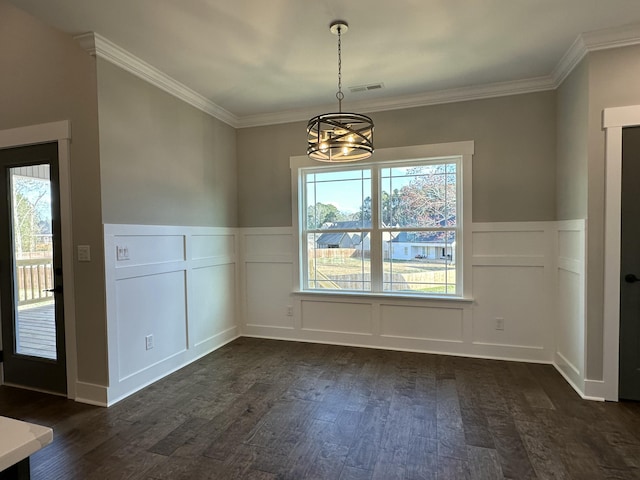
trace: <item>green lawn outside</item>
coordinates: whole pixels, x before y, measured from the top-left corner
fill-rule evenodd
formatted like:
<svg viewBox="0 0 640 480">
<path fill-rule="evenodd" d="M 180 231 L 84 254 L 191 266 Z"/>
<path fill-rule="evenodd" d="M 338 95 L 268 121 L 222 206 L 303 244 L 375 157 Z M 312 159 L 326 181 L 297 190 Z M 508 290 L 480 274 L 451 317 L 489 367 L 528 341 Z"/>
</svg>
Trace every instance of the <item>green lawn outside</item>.
<svg viewBox="0 0 640 480">
<path fill-rule="evenodd" d="M 393 262 L 384 260 L 384 274 L 401 275 L 405 282 L 411 282 L 404 290 L 418 291 L 426 293 L 441 293 L 445 295 L 448 283 L 450 293 L 455 284 L 456 278 L 455 265 L 449 265 L 447 269 L 445 263 L 432 263 L 422 260 L 408 261 L 394 260 Z M 347 279 L 361 278 L 362 274 L 370 274 L 370 265 L 368 259 L 364 259 L 364 264 L 360 259 L 341 256 L 333 258 L 326 256 L 315 259 L 315 263 L 320 277 L 329 283 L 323 282 L 322 288 L 340 288 L 335 285 L 331 285 L 331 280 L 340 281 L 347 281 Z M 310 259 L 308 271 L 312 272 L 314 261 Z"/>
</svg>

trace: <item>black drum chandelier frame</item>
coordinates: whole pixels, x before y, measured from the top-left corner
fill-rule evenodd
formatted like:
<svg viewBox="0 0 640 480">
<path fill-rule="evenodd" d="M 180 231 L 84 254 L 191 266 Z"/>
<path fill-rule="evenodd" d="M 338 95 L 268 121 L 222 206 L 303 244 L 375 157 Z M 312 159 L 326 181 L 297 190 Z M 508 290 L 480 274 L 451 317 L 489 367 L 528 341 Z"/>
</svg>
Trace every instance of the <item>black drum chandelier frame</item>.
<svg viewBox="0 0 640 480">
<path fill-rule="evenodd" d="M 337 20 L 330 24 L 330 31 L 338 36 L 338 90 L 336 94 L 339 108 L 337 112 L 318 115 L 309 120 L 307 127 L 308 141 L 307 155 L 314 160 L 334 163 L 359 161 L 370 157 L 374 151 L 373 140 L 374 125 L 372 119 L 365 115 L 356 113 L 342 112 L 342 101 L 344 97 L 342 90 L 341 65 L 341 35 L 347 31 L 348 25 L 345 21 Z"/>
</svg>

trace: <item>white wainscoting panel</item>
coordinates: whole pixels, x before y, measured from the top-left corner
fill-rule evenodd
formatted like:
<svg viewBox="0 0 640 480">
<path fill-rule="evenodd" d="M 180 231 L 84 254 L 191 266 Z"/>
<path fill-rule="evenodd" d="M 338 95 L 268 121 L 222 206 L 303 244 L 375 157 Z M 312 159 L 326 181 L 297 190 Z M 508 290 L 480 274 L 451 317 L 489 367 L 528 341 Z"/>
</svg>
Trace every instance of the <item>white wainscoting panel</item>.
<svg viewBox="0 0 640 480">
<path fill-rule="evenodd" d="M 524 224 L 518 224 L 520 229 L 510 222 L 507 228 L 510 230 L 473 230 L 473 238 L 472 251 L 474 257 L 491 256 L 536 256 L 542 258 L 545 254 L 545 225 L 535 225 L 541 229 L 530 230 L 531 227 Z M 476 227 L 489 229 L 506 228 L 497 224 L 481 225 L 476 223 Z"/>
<path fill-rule="evenodd" d="M 504 352 L 507 358 L 549 362 L 553 360 L 554 343 L 553 338 L 553 324 L 555 288 L 554 278 L 554 250 L 555 222 L 511 222 L 507 223 L 475 223 L 473 227 L 473 249 L 472 268 L 474 301 L 472 342 L 476 348 L 484 348 L 490 352 L 497 349 Z M 503 329 L 498 329 L 498 322 L 503 322 Z"/>
<path fill-rule="evenodd" d="M 519 222 L 515 223 L 474 224 L 471 234 L 472 250 L 471 268 L 473 301 L 462 301 L 379 296 L 348 296 L 325 293 L 295 293 L 297 254 L 294 250 L 294 230 L 290 227 L 240 229 L 243 260 L 242 322 L 244 335 L 262 337 L 474 356 L 543 362 L 551 363 L 554 359 L 553 321 L 555 296 L 555 222 Z M 496 330 L 495 317 L 504 318 L 505 330 Z M 293 317 L 287 317 L 287 304 L 292 306 Z"/>
<path fill-rule="evenodd" d="M 235 327 L 236 294 L 235 289 L 236 268 L 234 264 L 224 264 L 191 269 L 191 285 L 189 303 L 189 346 L 197 347 L 208 341 L 214 341 L 217 334 L 222 331 L 226 331 Z"/>
<path fill-rule="evenodd" d="M 546 333 L 550 326 L 545 304 L 544 285 L 544 266 L 473 266 L 474 304 L 473 314 L 474 320 L 473 339 L 474 343 L 498 345 L 507 345 L 541 349 L 545 349 Z M 496 330 L 496 318 L 503 319 L 504 330 Z"/>
<path fill-rule="evenodd" d="M 294 282 L 293 260 L 295 253 L 293 249 L 293 236 L 291 227 L 283 228 L 249 228 L 241 229 L 240 242 L 242 254 L 241 305 L 240 314 L 243 333 L 250 332 L 254 335 L 278 338 L 294 338 L 287 333 L 295 329 L 296 314 L 288 315 L 290 306 L 292 311 L 296 306 L 291 296 Z"/>
<path fill-rule="evenodd" d="M 165 226 L 104 225 L 109 369 L 109 385 L 105 396 L 109 405 L 180 368 L 239 336 L 240 332 L 237 322 L 237 302 L 238 280 L 236 255 L 237 230 L 228 228 Z M 146 338 L 153 335 L 153 348 L 146 349 Z"/>
<path fill-rule="evenodd" d="M 446 308 L 396 305 L 381 305 L 381 337 L 394 337 L 400 339 L 412 339 L 436 341 L 463 342 L 463 323 L 464 317 L 462 308 Z"/>
<path fill-rule="evenodd" d="M 151 276 L 135 277 L 120 280 L 116 284 L 117 308 L 117 320 L 119 363 L 118 381 L 122 381 L 156 363 L 186 350 L 187 346 L 186 326 L 187 327 L 184 299 L 186 295 L 185 271 L 176 271 Z M 145 337 L 153 334 L 154 348 L 145 350 Z"/>
<path fill-rule="evenodd" d="M 150 244 L 150 236 L 132 235 L 120 236 L 116 238 L 116 248 L 122 248 L 127 250 L 129 258 L 117 261 L 115 265 L 116 268 L 127 268 L 135 266 L 158 264 L 181 261 L 185 261 L 185 245 L 183 236 L 175 235 L 161 235 L 153 236 L 153 240 Z"/>
<path fill-rule="evenodd" d="M 556 367 L 576 390 L 580 395 L 585 396 L 585 355 L 586 351 L 585 340 L 586 323 L 585 312 L 585 220 L 570 220 L 557 223 L 557 249 L 556 272 L 557 293 L 556 298 L 556 323 L 555 328 L 556 348 L 554 362 Z"/>
<path fill-rule="evenodd" d="M 372 335 L 372 308 L 370 303 L 342 301 L 324 301 L 302 300 L 300 309 L 301 313 L 301 330 L 331 333 L 343 333 L 365 335 Z"/>
<path fill-rule="evenodd" d="M 105 246 L 110 385 L 82 388 L 84 402 L 109 405 L 243 334 L 248 336 L 471 356 L 552 363 L 583 396 L 589 381 L 584 378 L 585 221 L 559 222 L 475 223 L 471 233 L 471 257 L 472 300 L 422 299 L 405 296 L 366 296 L 295 292 L 298 273 L 293 229 L 289 227 L 229 229 L 220 228 L 105 225 Z M 117 247 L 126 247 L 129 258 L 117 260 Z M 145 336 L 154 335 L 154 349 L 145 350 Z M 496 329 L 496 318 L 504 319 L 504 330 Z"/>
<path fill-rule="evenodd" d="M 236 240 L 235 235 L 191 235 L 191 260 L 206 259 L 211 259 L 236 255 Z"/>
<path fill-rule="evenodd" d="M 254 263 L 245 263 L 245 294 L 247 301 L 246 309 L 247 313 L 246 321 L 248 325 L 290 329 L 294 328 L 294 317 L 288 315 L 288 308 L 292 303 L 290 296 L 293 275 L 291 263 Z"/>
</svg>

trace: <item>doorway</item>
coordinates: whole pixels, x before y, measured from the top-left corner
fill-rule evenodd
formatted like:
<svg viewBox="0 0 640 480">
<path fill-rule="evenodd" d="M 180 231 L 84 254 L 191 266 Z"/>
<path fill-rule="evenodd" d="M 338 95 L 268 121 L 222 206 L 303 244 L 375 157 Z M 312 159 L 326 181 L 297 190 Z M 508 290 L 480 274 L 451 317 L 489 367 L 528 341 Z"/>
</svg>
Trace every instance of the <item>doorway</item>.
<svg viewBox="0 0 640 480">
<path fill-rule="evenodd" d="M 58 174 L 58 142 L 48 143 L 0 150 L 0 305 L 3 346 L 3 370 L 5 383 L 66 395 L 67 391 L 65 333 L 63 298 L 60 209 L 60 194 Z"/>
<path fill-rule="evenodd" d="M 603 356 L 603 382 L 592 381 L 594 388 L 587 394 L 614 401 L 619 400 L 620 358 L 621 339 L 620 335 L 621 317 L 621 287 L 628 272 L 622 271 L 621 256 L 621 204 L 623 141 L 623 129 L 640 126 L 640 105 L 607 108 L 603 110 L 602 125 L 605 132 L 605 204 L 604 281 Z"/>
<path fill-rule="evenodd" d="M 640 203 L 637 198 L 640 193 L 640 139 L 640 126 L 623 128 L 622 133 L 622 171 L 621 194 L 621 242 L 620 269 L 621 273 L 620 294 L 620 341 L 619 364 L 619 399 L 640 400 L 640 249 L 637 242 L 640 237 Z"/>
</svg>

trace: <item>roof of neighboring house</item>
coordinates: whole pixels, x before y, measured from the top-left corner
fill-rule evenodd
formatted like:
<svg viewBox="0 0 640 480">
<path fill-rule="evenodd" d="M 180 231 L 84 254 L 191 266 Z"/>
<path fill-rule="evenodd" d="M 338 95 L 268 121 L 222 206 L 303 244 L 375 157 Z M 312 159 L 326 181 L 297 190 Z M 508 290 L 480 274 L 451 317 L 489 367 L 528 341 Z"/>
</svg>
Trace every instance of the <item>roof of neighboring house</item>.
<svg viewBox="0 0 640 480">
<path fill-rule="evenodd" d="M 446 232 L 422 232 L 418 233 L 406 232 L 399 232 L 391 242 L 398 243 L 443 243 L 446 238 Z"/>
<path fill-rule="evenodd" d="M 368 234 L 368 231 L 363 234 L 348 232 L 340 232 L 338 233 L 325 233 L 318 237 L 317 242 L 318 244 L 337 245 L 341 243 L 345 236 L 349 237 L 352 245 L 359 245 Z"/>
<path fill-rule="evenodd" d="M 342 230 L 352 229 L 371 228 L 371 220 L 366 220 L 364 221 L 346 221 L 330 222 L 326 222 L 322 225 L 321 229 L 344 229 Z"/>
<path fill-rule="evenodd" d="M 342 232 L 338 233 L 325 233 L 320 236 L 317 240 L 317 244 L 338 245 L 341 243 L 343 238 L 346 234 Z"/>
<path fill-rule="evenodd" d="M 338 222 L 328 222 L 323 225 L 323 230 L 329 230 L 325 233 L 321 234 L 316 241 L 318 245 L 341 245 L 345 235 L 349 236 L 353 245 L 358 245 L 368 236 L 368 232 L 349 231 L 335 232 L 329 231 L 336 229 L 345 230 L 365 228 L 369 228 L 372 222 L 368 221 L 362 222 L 358 221 L 342 221 Z M 442 244 L 445 240 L 446 232 L 384 232 L 383 241 L 389 241 L 389 236 L 392 242 L 397 243 L 437 243 Z"/>
<path fill-rule="evenodd" d="M 349 236 L 353 245 L 357 245 L 361 243 L 364 238 L 368 235 L 368 232 L 328 232 L 322 234 L 317 240 L 317 244 L 328 245 L 339 245 L 342 241 L 345 235 Z M 352 229 L 356 230 L 362 228 L 366 228 L 370 227 L 371 223 L 370 221 L 360 222 L 362 221 L 342 221 L 338 222 L 327 222 L 323 225 L 323 229 L 329 230 L 336 229 L 345 230 Z"/>
</svg>

